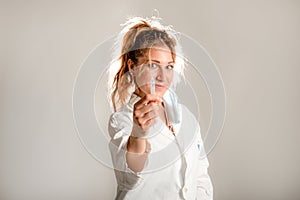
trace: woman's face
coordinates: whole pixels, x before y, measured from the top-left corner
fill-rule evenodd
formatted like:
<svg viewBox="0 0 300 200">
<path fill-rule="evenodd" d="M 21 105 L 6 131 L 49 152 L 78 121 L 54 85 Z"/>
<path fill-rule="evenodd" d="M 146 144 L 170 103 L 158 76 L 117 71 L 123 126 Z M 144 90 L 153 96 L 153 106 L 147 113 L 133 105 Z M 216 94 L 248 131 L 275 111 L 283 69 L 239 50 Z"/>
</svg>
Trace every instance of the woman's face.
<svg viewBox="0 0 300 200">
<path fill-rule="evenodd" d="M 149 50 L 148 56 L 144 58 L 139 58 L 138 65 L 134 67 L 135 85 L 139 88 L 140 96 L 147 94 L 153 93 L 153 92 L 162 97 L 167 90 L 170 86 L 172 82 L 174 73 L 174 61 L 170 50 L 166 47 L 163 48 L 159 47 L 154 47 Z"/>
</svg>

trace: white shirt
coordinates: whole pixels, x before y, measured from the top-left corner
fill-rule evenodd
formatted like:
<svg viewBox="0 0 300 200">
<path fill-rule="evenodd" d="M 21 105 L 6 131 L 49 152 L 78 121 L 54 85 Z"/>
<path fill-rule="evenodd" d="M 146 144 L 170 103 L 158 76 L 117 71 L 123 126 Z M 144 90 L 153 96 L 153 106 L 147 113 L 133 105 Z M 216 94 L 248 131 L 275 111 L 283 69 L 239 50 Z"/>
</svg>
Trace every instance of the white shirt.
<svg viewBox="0 0 300 200">
<path fill-rule="evenodd" d="M 132 130 L 133 120 L 132 122 L 134 104 L 141 98 L 133 94 L 127 104 L 119 111 L 112 114 L 109 121 L 108 129 L 111 137 L 110 146 L 111 155 L 115 170 L 115 174 L 118 184 L 116 200 L 175 200 L 179 199 L 196 200 L 213 200 L 213 189 L 211 181 L 207 171 L 209 164 L 206 156 L 200 156 L 200 150 L 204 151 L 200 130 L 199 124 L 190 111 L 184 106 L 180 104 L 180 110 L 182 118 L 180 124 L 174 127 L 175 131 L 175 137 L 167 126 L 158 134 L 148 139 L 151 145 L 151 151 L 143 171 L 138 173 L 133 172 L 127 165 L 126 160 L 127 142 Z"/>
</svg>

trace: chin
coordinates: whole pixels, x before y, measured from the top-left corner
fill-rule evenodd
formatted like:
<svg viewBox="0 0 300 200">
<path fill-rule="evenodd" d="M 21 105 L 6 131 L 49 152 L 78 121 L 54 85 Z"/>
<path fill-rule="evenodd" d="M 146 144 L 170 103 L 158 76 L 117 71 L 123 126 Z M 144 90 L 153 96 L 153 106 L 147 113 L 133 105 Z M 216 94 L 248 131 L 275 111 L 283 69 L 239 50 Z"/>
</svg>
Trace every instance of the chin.
<svg viewBox="0 0 300 200">
<path fill-rule="evenodd" d="M 162 90 L 164 91 L 156 91 L 156 94 L 160 96 L 161 97 L 163 97 L 166 92 L 166 90 Z"/>
</svg>

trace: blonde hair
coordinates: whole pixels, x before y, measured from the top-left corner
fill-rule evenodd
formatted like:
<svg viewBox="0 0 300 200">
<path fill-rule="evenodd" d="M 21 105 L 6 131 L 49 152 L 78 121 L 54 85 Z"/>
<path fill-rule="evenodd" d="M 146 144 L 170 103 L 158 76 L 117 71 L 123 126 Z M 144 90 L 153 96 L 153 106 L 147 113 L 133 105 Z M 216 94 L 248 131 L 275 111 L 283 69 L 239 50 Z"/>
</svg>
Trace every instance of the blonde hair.
<svg viewBox="0 0 300 200">
<path fill-rule="evenodd" d="M 129 19 L 123 26 L 122 30 L 116 39 L 113 55 L 113 59 L 110 65 L 109 72 L 109 84 L 111 96 L 111 101 L 114 111 L 116 111 L 125 105 L 134 90 L 133 80 L 129 71 L 128 60 L 131 59 L 136 65 L 139 57 L 146 56 L 150 48 L 156 46 L 164 46 L 168 47 L 172 54 L 175 64 L 174 68 L 177 73 L 183 75 L 184 63 L 182 56 L 178 56 L 178 54 L 182 54 L 180 45 L 178 44 L 177 33 L 169 26 L 162 26 L 159 21 L 160 19 L 156 17 L 148 18 L 135 17 Z"/>
</svg>

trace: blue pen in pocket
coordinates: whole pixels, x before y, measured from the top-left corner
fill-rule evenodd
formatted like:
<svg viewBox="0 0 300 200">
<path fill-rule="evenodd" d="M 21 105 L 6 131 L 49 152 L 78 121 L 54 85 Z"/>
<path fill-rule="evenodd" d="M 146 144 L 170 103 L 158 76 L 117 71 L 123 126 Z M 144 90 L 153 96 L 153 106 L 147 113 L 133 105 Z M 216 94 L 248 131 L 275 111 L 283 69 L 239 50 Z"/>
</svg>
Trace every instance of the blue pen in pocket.
<svg viewBox="0 0 300 200">
<path fill-rule="evenodd" d="M 197 147 L 200 152 L 201 145 L 198 143 L 197 144 Z"/>
</svg>

